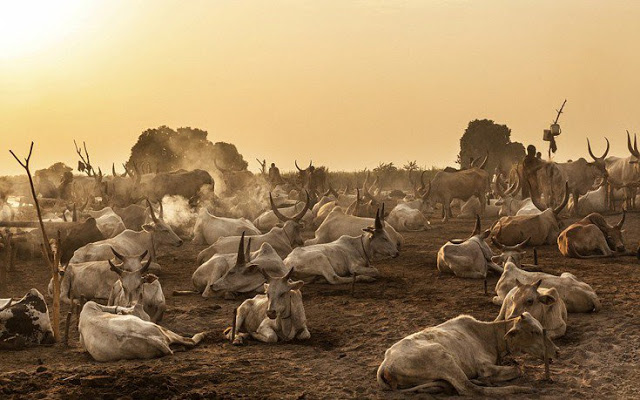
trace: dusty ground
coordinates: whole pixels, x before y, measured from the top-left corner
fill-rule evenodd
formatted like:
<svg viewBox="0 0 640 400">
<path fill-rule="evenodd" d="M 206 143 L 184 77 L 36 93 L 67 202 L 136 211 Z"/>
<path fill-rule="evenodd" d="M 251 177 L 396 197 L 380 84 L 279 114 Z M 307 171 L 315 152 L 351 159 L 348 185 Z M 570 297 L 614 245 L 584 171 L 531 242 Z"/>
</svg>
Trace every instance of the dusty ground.
<svg viewBox="0 0 640 400">
<path fill-rule="evenodd" d="M 165 267 L 160 276 L 169 306 L 163 325 L 180 333 L 189 334 L 204 330 L 214 331 L 213 337 L 194 350 L 150 361 L 128 361 L 104 364 L 92 361 L 79 345 L 76 330 L 72 329 L 72 339 L 69 349 L 61 345 L 0 353 L 0 398 L 282 398 L 426 398 L 422 395 L 401 396 L 382 391 L 376 385 L 375 372 L 387 348 L 406 335 L 464 313 L 486 320 L 492 320 L 500 310 L 489 302 L 498 276 L 490 277 L 490 295 L 483 294 L 482 281 L 437 275 L 435 265 L 437 249 L 450 237 L 467 237 L 473 221 L 455 220 L 445 226 L 437 222 L 432 231 L 407 235 L 402 257 L 377 264 L 384 277 L 373 284 L 357 284 L 353 298 L 349 286 L 309 285 L 302 288 L 311 337 L 310 341 L 271 345 L 252 342 L 246 347 L 233 347 L 221 339 L 221 331 L 229 325 L 232 311 L 242 300 L 204 299 L 198 296 L 171 297 L 172 290 L 190 288 L 190 278 L 198 248 L 188 243 L 181 248 L 164 250 L 159 262 Z M 514 383 L 534 387 L 538 398 L 640 398 L 640 313 L 640 265 L 635 258 L 578 261 L 561 257 L 556 246 L 539 247 L 540 265 L 544 271 L 558 274 L 567 270 L 593 286 L 602 300 L 603 310 L 596 314 L 570 314 L 566 336 L 556 341 L 561 349 L 561 357 L 552 364 L 553 382 L 542 381 L 543 369 L 541 360 L 518 359 L 525 367 L 525 375 Z M 46 294 L 47 272 L 42 262 L 19 262 L 16 272 L 10 273 L 9 289 L 16 296 L 21 296 L 32 286 Z M 632 214 L 626 224 L 628 240 L 634 248 L 640 239 L 639 214 Z"/>
</svg>

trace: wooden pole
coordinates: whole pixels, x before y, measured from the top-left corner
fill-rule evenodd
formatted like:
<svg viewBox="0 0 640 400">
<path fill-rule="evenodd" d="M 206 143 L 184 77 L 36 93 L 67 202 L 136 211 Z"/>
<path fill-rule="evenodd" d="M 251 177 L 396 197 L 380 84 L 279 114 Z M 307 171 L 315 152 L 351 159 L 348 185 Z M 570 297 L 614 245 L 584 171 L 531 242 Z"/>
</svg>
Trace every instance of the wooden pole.
<svg viewBox="0 0 640 400">
<path fill-rule="evenodd" d="M 534 248 L 533 251 L 534 265 L 538 265 L 538 255 L 537 248 Z"/>
<path fill-rule="evenodd" d="M 234 308 L 233 313 L 232 326 L 230 338 L 230 343 L 234 344 L 233 343 L 235 339 L 237 326 L 236 327 L 237 312 L 237 308 Z"/>
</svg>

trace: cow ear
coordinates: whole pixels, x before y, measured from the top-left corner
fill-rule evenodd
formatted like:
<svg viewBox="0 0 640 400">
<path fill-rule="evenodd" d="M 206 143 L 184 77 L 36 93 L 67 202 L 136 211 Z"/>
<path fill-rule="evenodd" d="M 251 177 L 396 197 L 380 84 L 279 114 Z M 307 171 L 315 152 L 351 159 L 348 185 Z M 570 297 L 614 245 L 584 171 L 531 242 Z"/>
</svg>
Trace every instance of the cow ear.
<svg viewBox="0 0 640 400">
<path fill-rule="evenodd" d="M 541 303 L 547 305 L 551 305 L 555 303 L 556 302 L 556 298 L 554 296 L 547 294 L 543 295 L 540 295 L 538 298 Z"/>
<path fill-rule="evenodd" d="M 141 227 L 146 231 L 151 231 L 155 230 L 155 225 L 153 224 L 145 224 Z"/>
<path fill-rule="evenodd" d="M 374 228 L 372 227 L 366 227 L 368 228 L 363 228 L 362 231 L 369 233 L 374 233 Z"/>
<path fill-rule="evenodd" d="M 288 283 L 289 289 L 292 290 L 299 290 L 303 287 L 304 283 L 304 281 L 300 280 L 301 281 L 296 281 Z"/>
<path fill-rule="evenodd" d="M 266 293 L 268 291 L 269 285 L 268 283 L 264 283 L 263 288 L 264 286 L 264 292 Z"/>
</svg>

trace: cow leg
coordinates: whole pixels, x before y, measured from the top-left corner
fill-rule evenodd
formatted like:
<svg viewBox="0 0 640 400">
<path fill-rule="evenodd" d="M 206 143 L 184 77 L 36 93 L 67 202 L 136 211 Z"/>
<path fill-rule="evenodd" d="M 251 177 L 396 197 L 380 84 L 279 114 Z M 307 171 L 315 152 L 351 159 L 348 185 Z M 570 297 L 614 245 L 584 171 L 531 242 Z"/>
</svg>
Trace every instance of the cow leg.
<svg viewBox="0 0 640 400">
<path fill-rule="evenodd" d="M 203 340 L 205 336 L 204 332 L 199 333 L 190 338 L 181 336 L 174 332 L 162 327 L 158 326 L 162 331 L 165 336 L 169 339 L 169 346 L 173 344 L 178 344 L 190 348 L 194 347 L 198 344 Z"/>
<path fill-rule="evenodd" d="M 255 339 L 267 343 L 275 343 L 278 341 L 278 337 L 272 326 L 273 321 L 265 318 L 262 322 L 258 328 L 256 332 L 251 332 L 251 336 Z"/>
<path fill-rule="evenodd" d="M 307 327 L 306 326 L 296 335 L 296 339 L 302 340 L 306 340 L 310 338 L 311 336 L 311 335 Z"/>
<path fill-rule="evenodd" d="M 357 274 L 357 278 L 356 279 L 360 277 L 360 276 L 364 276 L 366 278 L 374 278 L 380 276 L 379 270 L 374 267 L 370 267 L 362 266 L 356 265 L 358 266 L 353 267 L 351 272 Z"/>
<path fill-rule="evenodd" d="M 333 284 L 346 284 L 352 282 L 352 277 L 342 277 L 338 276 L 330 263 L 327 259 L 322 259 L 322 263 L 318 265 L 316 270 L 319 270 L 320 273 L 317 275 L 321 275 L 328 283 Z"/>
<path fill-rule="evenodd" d="M 486 384 L 490 384 L 502 382 L 512 380 L 517 378 L 522 375 L 520 369 L 516 366 L 499 366 L 487 363 L 480 366 L 478 380 Z"/>
</svg>

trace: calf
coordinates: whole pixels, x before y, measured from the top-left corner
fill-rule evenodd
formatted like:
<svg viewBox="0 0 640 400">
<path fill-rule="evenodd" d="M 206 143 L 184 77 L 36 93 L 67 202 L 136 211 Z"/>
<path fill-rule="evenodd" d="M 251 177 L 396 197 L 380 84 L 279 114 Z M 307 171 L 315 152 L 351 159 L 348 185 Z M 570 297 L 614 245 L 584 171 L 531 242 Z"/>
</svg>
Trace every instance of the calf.
<svg viewBox="0 0 640 400">
<path fill-rule="evenodd" d="M 516 286 L 506 295 L 496 321 L 515 318 L 527 312 L 539 321 L 548 334 L 550 339 L 554 339 L 563 336 L 566 331 L 567 309 L 558 292 L 555 288 L 540 288 L 542 281 L 540 280 L 532 284 L 523 284 L 516 280 Z"/>
<path fill-rule="evenodd" d="M 373 281 L 379 275 L 379 271 L 374 267 L 370 265 L 370 260 L 388 257 L 397 257 L 399 253 L 395 242 L 390 239 L 384 228 L 384 222 L 378 212 L 374 222 L 374 226 L 363 229 L 365 233 L 355 237 L 345 235 L 331 243 L 311 245 L 295 249 L 284 261 L 286 267 L 295 269 L 295 276 L 308 282 L 320 280 L 333 284 L 349 283 L 354 279 L 362 281 Z"/>
<path fill-rule="evenodd" d="M 90 300 L 84 306 L 80 315 L 79 328 L 80 342 L 89 354 L 97 361 L 104 362 L 128 359 L 148 359 L 173 354 L 173 351 L 170 346 L 175 344 L 189 348 L 193 347 L 200 343 L 205 337 L 204 332 L 197 334 L 190 338 L 181 336 L 152 322 L 145 321 L 133 315 L 135 307 L 124 308 L 117 306 L 103 306 Z"/>
<path fill-rule="evenodd" d="M 574 258 L 590 258 L 609 257 L 618 254 L 625 254 L 626 250 L 623 239 L 623 232 L 622 227 L 624 223 L 627 212 L 623 210 L 623 214 L 621 220 L 614 226 L 609 225 L 601 214 L 593 213 L 573 224 L 560 233 L 557 239 L 558 246 L 562 256 Z"/>
<path fill-rule="evenodd" d="M 144 311 L 151 322 L 157 323 L 161 321 L 166 308 L 166 303 L 162 288 L 156 275 L 146 273 L 151 263 L 150 257 L 146 264 L 140 268 L 132 271 L 124 269 L 124 263 L 117 266 L 109 260 L 110 269 L 118 275 L 119 279 L 113 284 L 108 301 L 108 306 L 115 306 L 128 307 L 133 306 L 136 300 L 141 299 Z"/>
<path fill-rule="evenodd" d="M 438 325 L 410 335 L 399 341 L 385 352 L 385 357 L 377 372 L 377 383 L 384 389 L 390 390 L 440 392 L 452 388 L 461 396 L 502 396 L 522 392 L 526 393 L 531 392 L 530 388 L 517 386 L 489 387 L 477 385 L 472 379 L 490 385 L 515 379 L 522 374 L 518 366 L 503 366 L 497 365 L 502 358 L 511 352 L 516 353 L 524 352 L 533 356 L 546 359 L 555 357 L 558 349 L 544 333 L 542 325 L 530 314 L 526 312 L 517 318 L 499 322 L 481 322 L 470 316 L 462 315 Z"/>
<path fill-rule="evenodd" d="M 480 217 L 477 215 L 474 229 L 470 237 L 466 240 L 456 239 L 451 240 L 441 247 L 437 256 L 437 267 L 440 272 L 452 273 L 460 277 L 486 279 L 488 269 L 491 269 L 502 274 L 502 268 L 494 263 L 492 260 L 493 253 L 485 241 L 491 230 L 481 231 Z"/>
<path fill-rule="evenodd" d="M 294 339 L 305 340 L 311 336 L 306 324 L 306 317 L 300 289 L 304 283 L 300 281 L 290 281 L 293 270 L 290 270 L 284 277 L 271 277 L 265 273 L 264 278 L 269 282 L 264 285 L 265 293 L 244 301 L 237 310 L 235 325 L 239 334 L 232 338 L 233 330 L 229 327 L 225 332 L 225 336 L 229 339 L 233 339 L 233 344 L 239 345 L 243 343 L 244 339 L 250 336 L 257 340 L 268 343 L 274 343 L 278 341 L 289 341 Z"/>
<path fill-rule="evenodd" d="M 0 309 L 0 349 L 9 349 L 13 350 L 35 345 L 46 344 L 53 344 L 55 341 L 47 307 L 44 297 L 37 289 L 31 289 L 24 297 L 17 302 L 12 304 L 10 300 L 4 302 Z"/>
<path fill-rule="evenodd" d="M 504 270 L 502 275 L 498 281 L 495 288 L 497 295 L 492 300 L 495 305 L 502 305 L 505 298 L 510 291 L 517 286 L 516 282 L 520 282 L 524 284 L 531 284 L 535 282 L 541 281 L 540 287 L 545 288 L 556 288 L 560 298 L 564 303 L 568 312 L 575 313 L 596 312 L 600 310 L 601 305 L 597 295 L 590 285 L 578 280 L 573 274 L 566 272 L 558 276 L 553 275 L 542 272 L 529 272 L 518 268 L 512 259 L 508 259 L 504 266 Z"/>
</svg>

